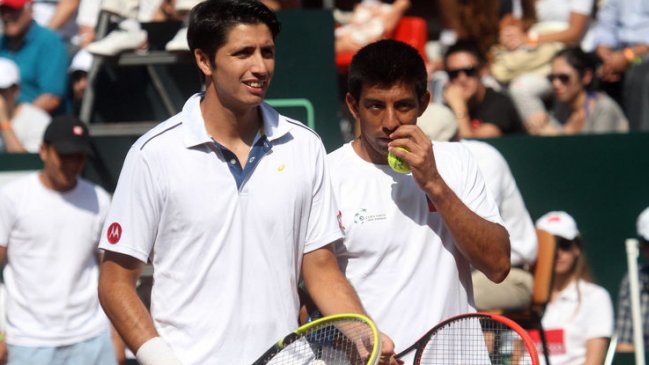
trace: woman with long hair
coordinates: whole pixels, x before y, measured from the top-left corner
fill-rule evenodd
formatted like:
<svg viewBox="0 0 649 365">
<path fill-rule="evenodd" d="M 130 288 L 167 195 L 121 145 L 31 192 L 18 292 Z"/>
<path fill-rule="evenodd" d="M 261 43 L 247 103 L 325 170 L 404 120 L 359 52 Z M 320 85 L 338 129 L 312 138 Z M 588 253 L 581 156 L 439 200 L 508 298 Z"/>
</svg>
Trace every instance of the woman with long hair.
<svg viewBox="0 0 649 365">
<path fill-rule="evenodd" d="M 601 365 L 604 360 L 610 338 L 613 332 L 613 309 L 610 295 L 604 288 L 593 283 L 586 260 L 585 248 L 576 223 L 570 215 L 562 211 L 553 211 L 542 216 L 536 223 L 537 228 L 553 234 L 557 242 L 557 251 L 552 292 L 550 302 L 546 308 L 542 321 L 552 365 Z"/>
<path fill-rule="evenodd" d="M 554 95 L 554 105 L 549 118 L 534 125 L 528 124 L 528 130 L 534 134 L 552 135 L 561 134 L 608 133 L 619 132 L 627 132 L 629 128 L 627 120 L 622 110 L 616 102 L 603 92 L 593 90 L 591 86 L 595 75 L 595 61 L 591 55 L 587 54 L 577 47 L 572 47 L 559 51 L 553 58 L 551 63 L 552 71 L 548 76 Z"/>
</svg>

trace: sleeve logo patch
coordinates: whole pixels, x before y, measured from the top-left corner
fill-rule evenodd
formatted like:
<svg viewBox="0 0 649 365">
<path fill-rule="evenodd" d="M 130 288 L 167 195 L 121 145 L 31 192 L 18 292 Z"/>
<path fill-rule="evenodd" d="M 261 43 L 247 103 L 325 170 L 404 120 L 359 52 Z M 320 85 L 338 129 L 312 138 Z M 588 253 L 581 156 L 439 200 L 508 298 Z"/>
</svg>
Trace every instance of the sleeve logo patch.
<svg viewBox="0 0 649 365">
<path fill-rule="evenodd" d="M 110 225 L 107 230 L 107 239 L 110 244 L 114 244 L 118 243 L 121 237 L 122 232 L 122 228 L 119 223 L 115 222 L 111 224 Z"/>
</svg>

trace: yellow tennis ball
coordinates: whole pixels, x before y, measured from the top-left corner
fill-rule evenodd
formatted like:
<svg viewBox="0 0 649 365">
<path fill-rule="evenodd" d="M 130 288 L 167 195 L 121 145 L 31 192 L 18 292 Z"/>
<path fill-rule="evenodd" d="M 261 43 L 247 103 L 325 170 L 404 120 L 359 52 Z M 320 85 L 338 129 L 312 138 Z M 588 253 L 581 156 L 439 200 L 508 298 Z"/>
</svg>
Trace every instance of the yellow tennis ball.
<svg viewBox="0 0 649 365">
<path fill-rule="evenodd" d="M 411 170 L 410 166 L 405 162 L 390 152 L 388 154 L 388 158 L 387 158 L 389 166 L 395 171 L 399 173 L 405 174 L 410 172 Z M 408 151 L 407 149 L 400 147 L 396 147 L 404 151 Z"/>
</svg>

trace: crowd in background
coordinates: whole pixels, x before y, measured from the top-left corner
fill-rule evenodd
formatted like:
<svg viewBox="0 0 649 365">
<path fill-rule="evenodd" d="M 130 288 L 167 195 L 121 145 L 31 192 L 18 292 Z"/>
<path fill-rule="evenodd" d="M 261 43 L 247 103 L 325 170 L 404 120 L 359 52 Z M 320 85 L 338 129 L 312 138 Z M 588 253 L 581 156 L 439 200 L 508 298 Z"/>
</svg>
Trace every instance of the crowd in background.
<svg viewBox="0 0 649 365">
<path fill-rule="evenodd" d="M 384 3 L 374 0 L 363 0 L 359 3 L 335 4 L 335 52 L 353 52 L 374 41 L 390 36 L 403 15 L 421 16 L 429 22 L 428 43 L 423 55 L 427 61 L 432 108 L 421 119 L 435 122 L 443 113 L 452 121 L 453 127 L 434 136 L 443 141 L 516 135 L 567 135 L 591 133 L 625 133 L 631 131 L 649 131 L 649 9 L 647 0 L 440 0 L 429 9 L 409 0 Z M 140 23 L 163 21 L 182 22 L 179 32 L 165 45 L 168 52 L 187 52 L 186 28 L 187 14 L 197 1 L 143 0 L 0 0 L 2 27 L 0 48 L 0 148 L 9 153 L 38 152 L 47 126 L 57 116 L 79 113 L 93 57 L 107 57 L 147 47 L 148 35 Z M 597 286 L 589 283 L 582 263 L 584 247 L 573 219 L 566 214 L 554 212 L 556 219 L 544 217 L 536 225 L 544 225 L 561 241 L 554 298 L 562 298 L 583 324 L 587 322 L 589 308 L 604 312 L 605 321 L 586 336 L 582 331 L 578 351 L 568 351 L 564 356 L 587 356 L 586 341 L 595 337 L 587 349 L 598 353 L 591 358 L 601 362 L 607 343 L 598 340 L 611 337 L 613 324 L 610 298 Z M 564 325 L 574 319 L 555 302 L 549 309 L 548 325 Z M 323 6 L 307 2 L 266 0 L 266 4 L 273 10 Z M 118 26 L 112 31 L 98 38 L 95 30 L 102 10 Z M 638 230 L 647 248 L 646 214 L 642 224 L 638 221 Z M 628 326 L 624 328 L 625 347 L 629 339 Z M 567 329 L 568 333 L 580 328 L 578 324 Z M 622 313 L 617 325 L 628 319 Z M 562 227 L 560 219 L 568 220 Z"/>
</svg>

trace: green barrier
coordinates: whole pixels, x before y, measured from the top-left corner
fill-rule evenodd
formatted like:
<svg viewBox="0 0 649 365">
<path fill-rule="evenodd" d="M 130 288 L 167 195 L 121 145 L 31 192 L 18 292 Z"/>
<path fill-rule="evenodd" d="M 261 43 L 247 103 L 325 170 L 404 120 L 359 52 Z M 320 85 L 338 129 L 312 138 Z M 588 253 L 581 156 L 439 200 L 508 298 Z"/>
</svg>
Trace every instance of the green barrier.
<svg viewBox="0 0 649 365">
<path fill-rule="evenodd" d="M 634 133 L 625 135 L 595 135 L 568 137 L 509 137 L 485 141 L 497 147 L 507 160 L 534 221 L 550 210 L 565 210 L 575 218 L 584 239 L 589 264 L 597 283 L 608 289 L 615 304 L 617 297 L 619 283 L 626 271 L 625 239 L 636 235 L 635 223 L 640 212 L 649 205 L 649 133 Z"/>
</svg>

